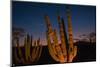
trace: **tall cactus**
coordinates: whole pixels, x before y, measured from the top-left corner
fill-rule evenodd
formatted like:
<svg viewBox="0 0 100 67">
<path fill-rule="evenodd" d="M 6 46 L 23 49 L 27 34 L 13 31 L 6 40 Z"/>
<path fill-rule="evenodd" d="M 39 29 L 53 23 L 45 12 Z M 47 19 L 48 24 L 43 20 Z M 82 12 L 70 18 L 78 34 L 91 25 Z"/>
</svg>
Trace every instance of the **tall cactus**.
<svg viewBox="0 0 100 67">
<path fill-rule="evenodd" d="M 63 18 L 60 18 L 59 14 L 58 17 L 58 21 L 59 25 L 60 33 L 61 44 L 58 43 L 58 39 L 56 33 L 56 31 L 54 30 L 52 30 L 52 25 L 51 27 L 49 16 L 46 15 L 45 18 L 46 23 L 47 27 L 47 32 L 46 37 L 47 35 L 47 41 L 49 52 L 52 58 L 56 61 L 61 63 L 68 62 L 72 62 L 77 53 L 77 46 L 74 46 L 73 41 L 73 35 L 72 30 L 71 17 L 69 9 L 67 12 L 68 13 L 67 16 L 68 20 L 67 18 L 68 22 L 68 34 L 69 38 L 67 41 L 67 35 L 65 31 L 65 27 Z"/>
</svg>

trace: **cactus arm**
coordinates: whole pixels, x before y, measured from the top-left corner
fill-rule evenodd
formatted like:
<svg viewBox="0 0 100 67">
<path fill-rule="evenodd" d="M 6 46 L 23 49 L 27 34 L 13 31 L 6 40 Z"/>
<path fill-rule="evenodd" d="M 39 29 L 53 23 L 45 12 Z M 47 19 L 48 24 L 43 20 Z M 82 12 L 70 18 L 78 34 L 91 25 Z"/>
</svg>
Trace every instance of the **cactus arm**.
<svg viewBox="0 0 100 67">
<path fill-rule="evenodd" d="M 18 54 L 21 59 L 21 62 L 24 63 L 23 55 L 22 54 L 21 50 L 19 46 L 19 39 L 17 39 L 18 50 Z"/>
<path fill-rule="evenodd" d="M 69 52 L 69 61 L 67 62 L 72 62 L 75 57 L 77 54 L 77 46 L 75 46 L 74 45 L 73 50 L 72 52 Z"/>
<path fill-rule="evenodd" d="M 17 55 L 16 49 L 15 47 L 14 54 L 15 60 L 18 64 L 20 61 L 20 60 Z"/>
<path fill-rule="evenodd" d="M 24 41 L 25 51 L 25 59 L 28 60 L 27 57 L 27 39 L 26 37 Z"/>
<path fill-rule="evenodd" d="M 37 59 L 39 55 L 39 50 L 40 48 L 37 43 L 37 46 L 35 43 L 36 47 L 35 45 L 34 48 L 32 52 L 32 60 L 33 62 L 37 60 L 35 59 Z"/>
<path fill-rule="evenodd" d="M 57 54 L 56 56 L 54 52 L 53 51 L 53 50 L 49 44 L 48 46 L 49 52 L 51 56 L 55 61 L 59 61 L 59 57 L 58 59 Z"/>
<path fill-rule="evenodd" d="M 40 46 L 39 58 L 40 58 L 42 51 L 42 46 Z"/>
<path fill-rule="evenodd" d="M 42 51 L 42 46 L 38 46 L 39 48 L 38 56 L 37 56 L 35 61 L 38 61 L 41 55 Z"/>
<path fill-rule="evenodd" d="M 35 61 L 36 53 L 35 55 L 37 48 L 36 44 L 35 42 L 32 50 L 32 62 Z"/>
<path fill-rule="evenodd" d="M 77 54 L 77 46 L 74 46 L 74 58 Z"/>
<path fill-rule="evenodd" d="M 35 59 L 35 53 L 36 47 L 34 46 L 32 50 L 32 63 Z"/>
<path fill-rule="evenodd" d="M 59 61 L 59 59 L 55 53 L 56 53 L 51 45 L 54 45 L 52 44 L 51 44 L 50 39 L 47 33 L 47 39 L 48 49 L 51 56 L 55 61 Z"/>
<path fill-rule="evenodd" d="M 59 58 L 59 59 L 61 63 L 68 61 L 67 60 L 65 60 L 65 56 L 64 58 L 65 54 L 63 54 L 63 49 L 60 48 L 62 48 L 58 43 L 58 39 L 56 34 L 56 30 L 54 30 L 54 37 L 55 49 Z M 65 50 L 65 52 L 66 52 L 66 51 Z"/>
</svg>

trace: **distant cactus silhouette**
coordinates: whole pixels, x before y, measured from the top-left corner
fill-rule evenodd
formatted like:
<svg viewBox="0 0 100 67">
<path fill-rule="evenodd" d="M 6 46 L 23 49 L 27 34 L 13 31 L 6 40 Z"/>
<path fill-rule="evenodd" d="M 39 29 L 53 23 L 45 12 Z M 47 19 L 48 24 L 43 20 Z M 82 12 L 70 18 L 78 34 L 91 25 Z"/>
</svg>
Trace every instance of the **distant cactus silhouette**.
<svg viewBox="0 0 100 67">
<path fill-rule="evenodd" d="M 20 37 L 24 36 L 24 29 L 20 28 L 13 28 L 12 31 L 12 42 L 15 47 L 16 44 L 17 49 L 15 48 L 14 50 L 15 60 L 21 62 L 19 63 L 24 63 L 23 55 L 22 54 L 21 50 L 19 46 L 19 41 Z M 17 55 L 17 53 L 18 53 L 18 54 Z"/>
<path fill-rule="evenodd" d="M 41 55 L 42 49 L 42 47 L 40 43 L 40 39 L 39 38 L 36 42 L 35 40 L 36 44 L 35 42 L 33 47 L 32 44 L 32 35 L 31 37 L 28 33 L 24 39 L 24 44 L 25 56 L 24 53 L 19 45 L 19 38 L 15 39 L 16 41 L 15 45 L 16 43 L 17 45 L 16 49 L 15 47 L 14 50 L 14 54 L 15 62 L 18 63 L 27 64 L 34 63 L 38 61 Z M 32 52 L 31 50 L 32 48 Z M 14 40 L 13 39 L 13 41 L 14 41 Z M 37 45 L 37 46 L 36 47 L 36 45 Z"/>
</svg>

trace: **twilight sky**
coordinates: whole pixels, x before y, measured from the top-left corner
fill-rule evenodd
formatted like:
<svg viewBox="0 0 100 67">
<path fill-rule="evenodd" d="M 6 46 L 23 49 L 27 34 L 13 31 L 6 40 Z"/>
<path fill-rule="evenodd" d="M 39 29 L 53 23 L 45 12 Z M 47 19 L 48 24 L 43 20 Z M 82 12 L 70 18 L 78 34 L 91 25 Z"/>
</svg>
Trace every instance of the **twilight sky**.
<svg viewBox="0 0 100 67">
<path fill-rule="evenodd" d="M 28 33 L 32 35 L 34 39 L 38 39 L 40 36 L 40 40 L 41 39 L 43 44 L 46 44 L 46 25 L 44 17 L 44 16 L 46 13 L 49 17 L 53 28 L 56 29 L 58 33 L 57 33 L 59 37 L 59 30 L 57 18 L 57 11 L 59 8 L 60 16 L 64 18 L 64 20 L 66 28 L 66 33 L 68 28 L 67 23 L 66 8 L 64 7 L 69 6 L 70 6 L 71 11 L 72 15 L 72 19 L 73 33 L 74 38 L 79 38 L 79 35 L 91 33 L 89 32 L 95 32 L 96 18 L 96 7 L 94 6 L 88 6 L 72 5 L 67 5 L 55 4 L 57 5 L 53 4 L 48 4 L 50 5 L 41 3 L 27 2 L 23 2 L 13 1 L 12 4 L 12 26 L 15 27 L 22 28 Z M 58 9 L 56 5 L 60 6 L 58 7 Z"/>
</svg>

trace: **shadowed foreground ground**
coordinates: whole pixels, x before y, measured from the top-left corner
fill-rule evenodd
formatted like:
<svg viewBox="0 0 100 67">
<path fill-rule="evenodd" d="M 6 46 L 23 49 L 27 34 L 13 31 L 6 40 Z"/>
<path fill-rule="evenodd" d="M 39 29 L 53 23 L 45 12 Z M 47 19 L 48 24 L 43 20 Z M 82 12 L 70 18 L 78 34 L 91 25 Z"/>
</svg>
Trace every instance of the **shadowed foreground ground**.
<svg viewBox="0 0 100 67">
<path fill-rule="evenodd" d="M 96 44 L 95 46 L 96 43 L 80 42 L 78 42 L 74 44 L 77 45 L 78 49 L 77 56 L 74 58 L 73 63 L 78 62 L 83 62 L 96 61 Z M 48 50 L 47 46 L 43 46 L 43 50 L 40 58 L 38 62 L 37 60 L 37 62 L 32 64 L 27 64 L 30 65 L 36 65 L 49 64 L 56 64 L 60 62 L 55 62 L 57 61 L 53 60 L 48 51 Z M 17 65 L 15 66 L 19 66 L 19 65 L 23 66 L 23 64 L 15 64 L 14 56 L 13 59 L 13 64 Z M 23 50 L 23 46 L 21 49 Z M 13 49 L 15 49 L 14 47 Z M 27 65 L 26 63 L 25 65 Z"/>
</svg>

